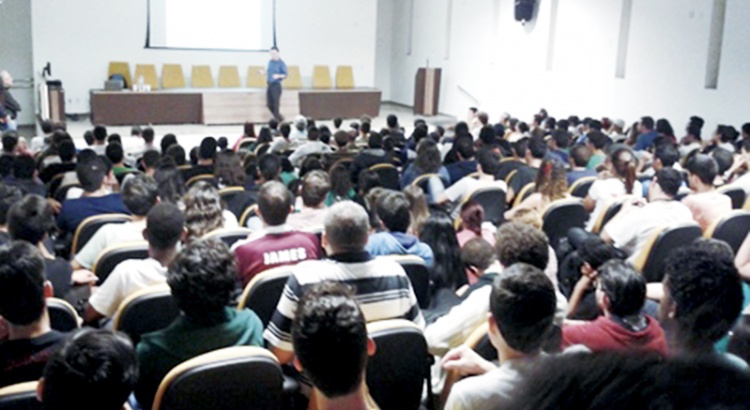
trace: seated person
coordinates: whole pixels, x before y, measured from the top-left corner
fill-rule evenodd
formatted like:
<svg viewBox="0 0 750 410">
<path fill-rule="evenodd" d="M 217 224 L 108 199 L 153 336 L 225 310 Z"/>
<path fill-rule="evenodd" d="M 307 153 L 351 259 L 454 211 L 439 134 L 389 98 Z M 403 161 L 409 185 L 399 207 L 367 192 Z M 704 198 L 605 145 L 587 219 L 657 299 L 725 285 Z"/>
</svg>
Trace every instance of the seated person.
<svg viewBox="0 0 750 410">
<path fill-rule="evenodd" d="M 570 243 L 576 249 L 565 256 L 561 263 L 558 275 L 561 292 L 569 299 L 567 313 L 567 318 L 582 320 L 594 320 L 601 314 L 592 284 L 600 266 L 613 259 L 620 259 L 624 256 L 623 252 L 615 249 L 612 245 L 605 242 L 599 237 L 592 235 L 577 238 L 581 243 Z"/>
<path fill-rule="evenodd" d="M 584 145 L 575 145 L 570 150 L 569 163 L 570 169 L 567 173 L 567 182 L 570 187 L 578 180 L 585 177 L 594 177 L 598 175 L 595 169 L 588 169 L 586 167 L 591 157 L 591 151 Z"/>
<path fill-rule="evenodd" d="M 654 231 L 661 226 L 679 223 L 684 223 L 693 221 L 692 215 L 687 207 L 674 199 L 679 189 L 682 179 L 679 172 L 671 168 L 665 168 L 657 173 L 651 182 L 649 190 L 649 203 L 644 202 L 641 198 L 623 203 L 622 208 L 604 227 L 601 236 L 605 241 L 624 251 L 628 254 L 628 262 L 633 263 L 636 259 Z"/>
<path fill-rule="evenodd" d="M 597 301 L 604 314 L 593 321 L 580 324 L 566 324 L 562 329 L 562 347 L 566 348 L 571 345 L 580 344 L 584 345 L 593 352 L 613 350 L 635 350 L 645 352 L 655 352 L 666 356 L 668 352 L 666 337 L 659 323 L 653 318 L 640 313 L 645 301 L 646 291 L 646 280 L 630 266 L 622 261 L 612 260 L 599 267 L 595 276 Z"/>
<path fill-rule="evenodd" d="M 154 205 L 159 201 L 157 184 L 154 179 L 145 175 L 136 175 L 124 186 L 121 192 L 122 200 L 132 216 L 132 221 L 119 224 L 108 224 L 100 227 L 92 237 L 76 255 L 71 263 L 72 269 L 91 269 L 96 259 L 103 250 L 118 243 L 143 240 L 143 232 L 146 226 L 146 216 Z"/>
<path fill-rule="evenodd" d="M 135 386 L 138 376 L 138 369 L 134 348 L 128 337 L 124 335 L 105 330 L 86 330 L 81 331 L 65 342 L 64 346 L 51 358 L 39 383 L 37 395 L 44 409 L 55 410 L 123 410 L 128 408 L 125 403 Z"/>
<path fill-rule="evenodd" d="M 227 201 L 227 208 L 239 219 L 247 208 L 258 202 L 259 191 L 261 186 L 269 181 L 277 181 L 280 179 L 281 165 L 281 159 L 275 154 L 267 153 L 262 155 L 258 158 L 254 180 L 252 186 L 246 187 L 245 191 L 236 194 Z M 252 226 L 252 229 L 259 229 L 263 226 L 257 220 L 252 223 L 258 223 L 258 226 Z M 245 224 L 250 227 L 250 220 Z"/>
<path fill-rule="evenodd" d="M 66 173 L 67 172 L 75 171 L 76 165 L 75 161 L 76 151 L 75 145 L 73 141 L 69 139 L 64 139 L 59 145 L 57 150 L 61 161 L 61 163 L 54 163 L 43 167 L 39 176 L 40 180 L 44 183 L 48 183 L 54 176 Z"/>
<path fill-rule="evenodd" d="M 535 181 L 542 162 L 546 156 L 548 151 L 547 145 L 543 139 L 534 137 L 529 139 L 525 159 L 525 164 L 517 168 L 514 176 L 510 179 L 506 199 L 509 204 L 513 202 L 516 194 L 519 193 L 524 186 Z"/>
<path fill-rule="evenodd" d="M 0 245 L 5 244 L 11 240 L 7 227 L 7 216 L 10 209 L 16 202 L 20 201 L 23 196 L 22 192 L 19 188 L 0 182 Z"/>
<path fill-rule="evenodd" d="M 469 285 L 464 291 L 460 290 L 456 292 L 459 297 L 464 300 L 475 290 L 484 285 L 489 283 L 484 282 L 493 280 L 489 277 L 485 278 L 485 273 L 489 272 L 490 268 L 498 265 L 496 252 L 493 245 L 480 237 L 476 237 L 466 242 L 461 249 L 461 259 L 466 266 L 467 275 L 469 280 Z M 501 270 L 501 266 L 497 266 Z"/>
<path fill-rule="evenodd" d="M 533 193 L 524 199 L 520 203 L 504 213 L 505 220 L 512 220 L 519 211 L 528 210 L 534 211 L 541 216 L 546 208 L 553 202 L 557 200 L 569 197 L 565 170 L 562 164 L 558 161 L 551 159 L 544 159 L 536 176 Z"/>
<path fill-rule="evenodd" d="M 500 164 L 498 155 L 492 151 L 487 149 L 482 149 L 476 155 L 476 170 L 479 175 L 476 179 L 468 176 L 463 177 L 437 196 L 436 202 L 440 203 L 451 202 L 456 202 L 466 198 L 479 188 L 490 187 L 498 187 L 506 191 L 507 187 L 505 182 L 501 180 L 497 180 L 495 176 L 498 170 Z"/>
<path fill-rule="evenodd" d="M 183 248 L 169 266 L 167 280 L 173 296 L 183 315 L 177 318 L 165 329 L 144 335 L 137 347 L 138 361 L 140 365 L 140 375 L 135 395 L 142 408 L 150 408 L 159 384 L 169 371 L 178 364 L 201 354 L 221 348 L 241 345 L 262 346 L 262 323 L 256 314 L 248 309 L 239 311 L 229 306 L 236 282 L 237 274 L 233 257 L 226 245 L 217 240 L 197 240 Z"/>
<path fill-rule="evenodd" d="M 305 157 L 312 154 L 325 153 L 329 153 L 333 151 L 329 145 L 319 140 L 320 136 L 320 131 L 315 127 L 310 127 L 307 131 L 307 142 L 306 142 L 295 149 L 293 153 L 288 158 L 295 167 L 299 167 Z"/>
<path fill-rule="evenodd" d="M 24 241 L 15 241 L 0 248 L 0 331 L 0 351 L 0 387 L 38 379 L 48 359 L 63 341 L 64 335 L 51 329 L 45 299 L 52 296 L 53 290 L 50 282 L 45 280 L 43 259 L 34 247 Z"/>
<path fill-rule="evenodd" d="M 32 157 L 25 155 L 20 155 L 13 158 L 13 176 L 5 179 L 7 183 L 18 187 L 26 194 L 35 194 L 45 198 L 47 194 L 45 185 L 38 180 L 35 166 L 35 162 Z"/>
<path fill-rule="evenodd" d="M 450 176 L 450 180 L 451 184 L 454 184 L 463 178 L 477 171 L 477 162 L 475 158 L 474 142 L 472 137 L 466 133 L 457 137 L 453 144 L 453 147 L 457 153 L 458 161 L 447 165 L 446 168 Z"/>
<path fill-rule="evenodd" d="M 321 410 L 346 409 L 372 409 L 378 407 L 369 395 L 365 380 L 365 375 L 368 357 L 374 354 L 376 347 L 374 341 L 368 337 L 365 317 L 350 291 L 342 285 L 331 282 L 313 286 L 305 292 L 292 325 L 292 343 L 297 356 L 294 361 L 298 371 L 303 372 L 311 380 L 314 390 L 310 399 L 315 401 L 314 408 Z"/>
<path fill-rule="evenodd" d="M 307 288 L 321 282 L 334 281 L 355 287 L 355 299 L 359 301 L 363 313 L 368 322 L 379 320 L 400 318 L 410 320 L 420 327 L 424 327 L 424 320 L 420 310 L 409 279 L 402 267 L 396 262 L 381 258 L 373 258 L 365 249 L 369 227 L 369 218 L 364 208 L 350 201 L 336 203 L 329 209 L 325 221 L 325 231 L 322 238 L 322 245 L 330 259 L 321 261 L 305 261 L 295 266 L 285 286 L 284 291 L 275 311 L 264 333 L 264 337 L 270 349 L 282 364 L 290 363 L 294 355 L 291 334 L 291 324 L 297 310 L 299 300 Z"/>
<path fill-rule="evenodd" d="M 522 379 L 522 372 L 540 361 L 542 348 L 553 325 L 555 310 L 555 291 L 553 285 L 540 269 L 524 263 L 517 263 L 507 269 L 494 280 L 489 297 L 490 317 L 486 319 L 489 324 L 488 336 L 491 343 L 497 350 L 500 366 L 483 359 L 475 352 L 466 346 L 462 346 L 449 352 L 440 363 L 445 370 L 455 369 L 464 375 L 477 375 L 460 381 L 453 386 L 444 408 L 445 410 L 466 409 L 487 409 L 504 408 L 514 395 L 518 384 Z"/>
<path fill-rule="evenodd" d="M 433 263 L 433 253 L 431 248 L 416 237 L 406 233 L 411 221 L 410 204 L 405 194 L 395 191 L 389 191 L 378 198 L 376 206 L 376 213 L 383 225 L 384 231 L 372 234 L 369 239 L 365 248 L 372 256 L 387 255 L 415 255 L 421 257 L 429 268 Z"/>
<path fill-rule="evenodd" d="M 221 198 L 217 189 L 212 185 L 204 181 L 199 181 L 193 185 L 183 197 L 184 204 L 185 226 L 187 230 L 186 240 L 190 241 L 198 239 L 204 235 L 220 228 L 233 228 L 238 226 L 237 218 L 231 212 L 223 209 Z"/>
<path fill-rule="evenodd" d="M 125 165 L 124 158 L 124 150 L 121 144 L 116 142 L 114 142 L 107 145 L 105 152 L 106 152 L 106 157 L 112 162 L 113 166 L 112 171 L 114 175 L 121 184 L 125 175 L 135 170 Z"/>
<path fill-rule="evenodd" d="M 586 197 L 583 202 L 584 207 L 590 214 L 585 230 L 591 231 L 596 224 L 601 213 L 616 199 L 625 195 L 642 196 L 643 190 L 641 183 L 636 180 L 636 171 L 638 162 L 633 152 L 626 146 L 613 151 L 605 161 L 604 166 L 606 171 L 603 176 L 592 184 Z"/>
<path fill-rule="evenodd" d="M 381 134 L 372 132 L 367 140 L 367 147 L 357 154 L 354 158 L 350 167 L 352 182 L 357 184 L 359 175 L 361 172 L 366 170 L 375 165 L 385 163 L 391 163 L 391 159 L 390 157 L 383 148 L 383 138 Z"/>
<path fill-rule="evenodd" d="M 74 233 L 82 221 L 91 216 L 108 213 L 118 213 L 131 214 L 123 202 L 121 194 L 117 193 L 111 193 L 105 184 L 105 179 L 115 179 L 102 159 L 97 157 L 86 161 L 77 163 L 76 174 L 84 192 L 80 198 L 64 201 L 58 217 L 58 226 L 62 232 Z"/>
<path fill-rule="evenodd" d="M 165 283 L 167 278 L 167 268 L 176 255 L 179 242 L 185 236 L 184 217 L 181 211 L 173 204 L 163 203 L 155 206 L 148 212 L 146 227 L 142 232 L 142 237 L 148 241 L 149 246 L 147 259 L 138 259 L 126 260 L 118 264 L 102 284 L 91 295 L 84 317 L 85 322 L 92 323 L 105 317 L 110 318 L 114 316 L 120 305 L 128 296 L 137 291 L 155 285 Z"/>
<path fill-rule="evenodd" d="M 49 238 L 49 234 L 54 228 L 54 217 L 52 209 L 45 199 L 36 195 L 27 195 L 11 207 L 8 213 L 8 229 L 13 239 L 25 241 L 36 247 L 42 257 L 45 264 L 45 271 L 46 277 L 53 285 L 56 298 L 66 298 L 73 285 L 86 285 L 95 283 L 97 278 L 90 272 L 73 272 L 67 261 L 52 254 L 44 244 Z M 71 299 L 76 297 L 71 295 Z"/>
<path fill-rule="evenodd" d="M 692 214 L 695 221 L 700 225 L 702 230 L 705 231 L 733 209 L 731 200 L 728 196 L 718 192 L 714 186 L 713 182 L 718 174 L 718 167 L 715 160 L 710 156 L 703 154 L 697 154 L 685 164 L 688 172 L 688 180 L 692 193 L 683 199 L 682 203 L 688 207 Z"/>
<path fill-rule="evenodd" d="M 489 222 L 484 222 L 484 211 L 483 206 L 472 200 L 463 203 L 460 208 L 459 214 L 459 218 L 461 222 L 461 228 L 456 234 L 459 246 L 463 247 L 470 240 L 477 237 L 481 237 L 489 243 L 494 246 L 496 241 L 495 236 L 496 228 Z"/>
<path fill-rule="evenodd" d="M 185 182 L 189 181 L 192 177 L 199 175 L 214 174 L 214 166 L 217 150 L 217 142 L 215 138 L 211 137 L 206 137 L 201 142 L 200 146 L 197 151 L 197 163 L 190 168 L 182 169 L 182 177 Z"/>
<path fill-rule="evenodd" d="M 297 213 L 290 214 L 287 220 L 287 224 L 294 229 L 301 230 L 322 227 L 326 213 L 325 200 L 331 188 L 331 183 L 328 174 L 320 170 L 314 170 L 304 175 L 302 179 L 301 196 L 303 205 L 301 210 Z"/>
<path fill-rule="evenodd" d="M 605 161 L 606 157 L 605 150 L 610 139 L 603 133 L 599 131 L 592 131 L 587 134 L 587 138 L 585 144 L 591 151 L 592 154 L 587 164 L 587 169 L 594 170 Z"/>
<path fill-rule="evenodd" d="M 400 180 L 400 185 L 402 189 L 412 184 L 418 178 L 423 175 L 430 174 L 437 174 L 440 178 L 431 178 L 440 181 L 441 188 L 449 185 L 450 181 L 450 177 L 447 170 L 442 164 L 440 151 L 435 141 L 429 138 L 422 138 L 417 145 L 417 150 L 416 157 L 413 162 L 406 167 L 402 173 Z"/>
<path fill-rule="evenodd" d="M 292 207 L 292 196 L 288 189 L 281 183 L 277 181 L 269 181 L 261 187 L 257 212 L 264 224 L 264 229 L 250 235 L 246 240 L 237 242 L 232 248 L 234 252 L 240 280 L 245 287 L 256 274 L 274 267 L 292 264 L 309 259 L 319 259 L 321 255 L 319 240 L 313 233 L 295 231 L 285 224 Z"/>
</svg>

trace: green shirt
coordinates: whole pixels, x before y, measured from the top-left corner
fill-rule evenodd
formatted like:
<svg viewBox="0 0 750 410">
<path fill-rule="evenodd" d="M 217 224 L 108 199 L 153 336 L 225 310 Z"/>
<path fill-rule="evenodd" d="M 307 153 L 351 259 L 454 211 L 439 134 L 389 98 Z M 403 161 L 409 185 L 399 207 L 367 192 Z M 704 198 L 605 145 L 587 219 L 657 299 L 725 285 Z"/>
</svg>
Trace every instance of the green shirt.
<svg viewBox="0 0 750 410">
<path fill-rule="evenodd" d="M 184 315 L 177 318 L 165 329 L 143 335 L 137 347 L 137 351 L 139 366 L 139 381 L 136 391 L 136 397 L 143 408 L 151 408 L 152 402 L 161 381 L 172 368 L 189 359 L 216 349 L 235 346 L 263 346 L 263 324 L 255 313 L 247 309 L 240 311 L 227 307 L 224 311 L 226 321 L 213 325 L 203 325 L 192 321 Z"/>
<path fill-rule="evenodd" d="M 594 169 L 602 163 L 603 163 L 606 157 L 603 155 L 597 154 L 593 154 L 590 158 L 587 164 L 587 169 Z"/>
</svg>

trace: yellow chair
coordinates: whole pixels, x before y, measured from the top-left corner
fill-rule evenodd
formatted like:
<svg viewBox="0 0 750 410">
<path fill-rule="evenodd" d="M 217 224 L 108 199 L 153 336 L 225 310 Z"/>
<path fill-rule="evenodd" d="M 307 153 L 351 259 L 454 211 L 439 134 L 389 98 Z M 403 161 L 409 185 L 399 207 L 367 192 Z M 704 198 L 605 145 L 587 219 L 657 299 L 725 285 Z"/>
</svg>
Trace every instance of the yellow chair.
<svg viewBox="0 0 750 410">
<path fill-rule="evenodd" d="M 142 76 L 144 80 L 144 84 L 146 84 L 150 86 L 152 90 L 158 89 L 158 77 L 156 71 L 155 65 L 151 64 L 137 64 L 135 70 L 135 78 L 137 83 L 139 78 Z"/>
<path fill-rule="evenodd" d="M 354 89 L 354 82 L 353 71 L 352 66 L 338 66 L 336 73 L 336 89 Z"/>
<path fill-rule="evenodd" d="M 181 88 L 185 88 L 186 84 L 184 75 L 181 64 L 164 64 L 162 70 L 162 88 L 167 89 Z"/>
<path fill-rule="evenodd" d="M 110 62 L 108 69 L 108 79 L 113 75 L 118 74 L 123 76 L 125 80 L 125 88 L 129 88 L 133 86 L 131 74 L 130 67 L 128 62 Z"/>
<path fill-rule="evenodd" d="M 192 67 L 191 78 L 191 86 L 194 88 L 214 88 L 215 84 L 214 79 L 212 75 L 210 66 L 206 65 L 196 65 Z"/>
<path fill-rule="evenodd" d="M 302 89 L 302 81 L 299 66 L 293 65 L 295 66 L 287 66 L 288 72 L 287 79 L 286 77 L 282 82 L 283 87 L 286 89 Z M 265 86 L 265 78 L 264 80 L 264 88 Z"/>
<path fill-rule="evenodd" d="M 241 87 L 241 83 L 237 66 L 220 66 L 219 70 L 218 83 L 219 88 L 237 88 Z"/>
<path fill-rule="evenodd" d="M 317 89 L 332 89 L 332 84 L 330 70 L 328 66 L 316 65 L 313 69 L 312 88 Z"/>
<path fill-rule="evenodd" d="M 249 66 L 247 73 L 247 87 L 252 88 L 265 88 L 267 84 L 266 83 L 266 78 L 262 71 L 264 67 L 260 66 Z"/>
</svg>

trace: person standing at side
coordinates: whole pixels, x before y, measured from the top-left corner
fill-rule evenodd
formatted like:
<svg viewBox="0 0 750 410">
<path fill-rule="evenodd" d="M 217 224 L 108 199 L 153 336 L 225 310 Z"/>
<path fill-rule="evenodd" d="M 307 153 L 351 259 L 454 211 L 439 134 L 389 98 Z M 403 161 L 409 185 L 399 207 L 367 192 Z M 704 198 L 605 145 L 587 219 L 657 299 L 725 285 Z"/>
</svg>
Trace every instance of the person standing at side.
<svg viewBox="0 0 750 410">
<path fill-rule="evenodd" d="M 280 122 L 284 120 L 279 111 L 281 92 L 282 94 L 282 87 L 281 83 L 288 75 L 287 67 L 283 60 L 280 57 L 278 48 L 274 46 L 270 51 L 270 59 L 265 73 L 267 81 L 267 106 L 276 120 Z"/>
</svg>

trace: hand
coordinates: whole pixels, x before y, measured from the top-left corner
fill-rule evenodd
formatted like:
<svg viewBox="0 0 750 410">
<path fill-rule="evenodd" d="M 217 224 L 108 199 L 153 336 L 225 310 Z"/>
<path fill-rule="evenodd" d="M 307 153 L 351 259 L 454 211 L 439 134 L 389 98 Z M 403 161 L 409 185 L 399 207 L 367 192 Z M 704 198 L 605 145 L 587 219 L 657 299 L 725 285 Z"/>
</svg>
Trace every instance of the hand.
<svg viewBox="0 0 750 410">
<path fill-rule="evenodd" d="M 273 77 L 273 79 L 283 79 L 284 77 L 284 75 L 282 74 L 274 74 Z"/>
<path fill-rule="evenodd" d="M 75 270 L 72 275 L 72 280 L 73 284 L 78 285 L 83 285 L 94 284 L 97 282 L 98 278 L 94 273 L 89 270 L 83 269 Z"/>
<path fill-rule="evenodd" d="M 48 205 L 51 207 L 54 214 L 59 214 L 61 209 L 61 203 L 56 200 L 52 198 L 48 198 L 47 201 Z"/>
<path fill-rule="evenodd" d="M 449 351 L 441 360 L 441 367 L 446 370 L 456 370 L 462 375 L 477 375 L 486 373 L 496 367 L 492 363 L 484 359 L 477 353 L 467 346 L 462 345 Z"/>
</svg>

